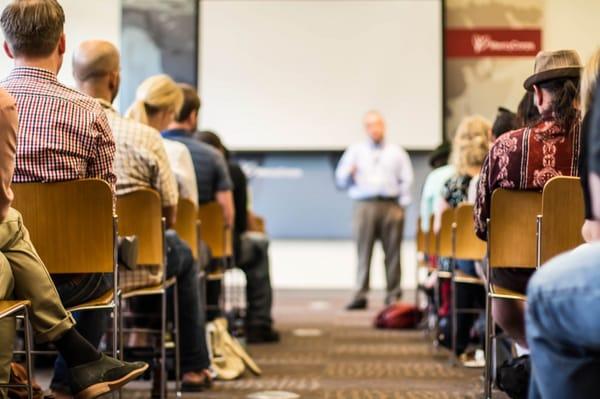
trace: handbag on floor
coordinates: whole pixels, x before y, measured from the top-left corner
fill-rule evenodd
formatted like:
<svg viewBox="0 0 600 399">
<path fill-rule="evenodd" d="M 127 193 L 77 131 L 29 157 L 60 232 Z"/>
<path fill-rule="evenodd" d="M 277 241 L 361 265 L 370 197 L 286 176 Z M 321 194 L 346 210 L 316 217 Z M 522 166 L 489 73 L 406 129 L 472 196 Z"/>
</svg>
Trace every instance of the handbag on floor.
<svg viewBox="0 0 600 399">
<path fill-rule="evenodd" d="M 216 374 L 216 378 L 222 380 L 233 380 L 239 378 L 244 374 L 246 367 L 256 375 L 260 375 L 262 371 L 237 340 L 230 335 L 228 331 L 228 324 L 226 318 L 218 318 L 207 324 L 206 329 L 209 352 L 211 363 L 211 367 Z"/>
<path fill-rule="evenodd" d="M 376 328 L 385 329 L 411 329 L 416 327 L 421 320 L 422 314 L 420 310 L 415 305 L 399 302 L 390 305 L 383 309 L 376 317 L 374 324 Z"/>
<path fill-rule="evenodd" d="M 25 369 L 22 365 L 18 363 L 12 362 L 11 367 L 10 384 L 27 384 L 28 380 L 27 377 L 27 373 Z M 8 390 L 8 398 L 13 399 L 27 399 L 28 395 L 27 388 L 23 387 L 9 387 Z M 33 399 L 44 399 L 44 394 L 41 388 L 37 383 L 33 382 L 32 384 L 33 392 Z"/>
</svg>

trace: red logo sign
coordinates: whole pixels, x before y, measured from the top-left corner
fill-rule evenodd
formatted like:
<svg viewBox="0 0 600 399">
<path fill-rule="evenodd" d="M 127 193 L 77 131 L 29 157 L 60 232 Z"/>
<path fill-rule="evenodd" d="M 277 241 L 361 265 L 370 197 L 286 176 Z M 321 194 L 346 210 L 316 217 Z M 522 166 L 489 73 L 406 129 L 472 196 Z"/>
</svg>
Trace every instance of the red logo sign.
<svg viewBox="0 0 600 399">
<path fill-rule="evenodd" d="M 446 57 L 450 58 L 463 57 L 506 57 L 535 56 L 541 49 L 541 30 L 537 29 L 446 29 Z"/>
</svg>

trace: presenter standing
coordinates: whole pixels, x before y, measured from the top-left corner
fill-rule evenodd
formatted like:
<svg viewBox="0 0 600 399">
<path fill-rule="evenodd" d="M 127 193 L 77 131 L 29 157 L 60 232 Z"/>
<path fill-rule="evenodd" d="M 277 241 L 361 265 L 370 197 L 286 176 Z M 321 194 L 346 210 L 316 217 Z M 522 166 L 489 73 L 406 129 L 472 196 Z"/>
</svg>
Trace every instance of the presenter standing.
<svg viewBox="0 0 600 399">
<path fill-rule="evenodd" d="M 358 262 L 356 289 L 353 299 L 347 306 L 347 310 L 358 310 L 367 308 L 367 296 L 369 289 L 370 266 L 373 247 L 377 240 L 381 241 L 385 255 L 385 261 L 387 288 L 385 303 L 389 305 L 401 297 L 401 245 L 403 232 L 404 208 L 411 202 L 410 189 L 413 179 L 413 170 L 409 156 L 403 148 L 385 141 L 385 121 L 378 111 L 369 111 L 364 118 L 364 126 L 369 139 L 349 147 L 343 155 L 336 170 L 336 181 L 339 187 L 348 190 L 349 195 L 355 202 L 353 222 L 355 239 L 357 244 Z"/>
</svg>

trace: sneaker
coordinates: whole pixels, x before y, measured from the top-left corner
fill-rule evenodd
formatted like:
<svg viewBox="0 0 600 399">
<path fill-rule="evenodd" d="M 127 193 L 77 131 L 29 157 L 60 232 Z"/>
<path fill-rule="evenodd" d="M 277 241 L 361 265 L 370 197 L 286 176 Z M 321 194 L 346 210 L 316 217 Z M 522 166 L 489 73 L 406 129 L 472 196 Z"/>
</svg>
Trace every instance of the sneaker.
<svg viewBox="0 0 600 399">
<path fill-rule="evenodd" d="M 367 308 L 368 304 L 368 302 L 366 298 L 359 298 L 355 299 L 350 303 L 346 306 L 346 310 L 352 311 L 353 310 L 363 310 Z"/>
<path fill-rule="evenodd" d="M 102 354 L 98 360 L 74 367 L 69 370 L 71 378 L 71 391 L 74 395 L 75 399 L 93 399 L 105 394 L 119 389 L 131 381 L 142 375 L 148 367 L 148 364 L 141 362 L 132 363 L 120 361 Z"/>
</svg>

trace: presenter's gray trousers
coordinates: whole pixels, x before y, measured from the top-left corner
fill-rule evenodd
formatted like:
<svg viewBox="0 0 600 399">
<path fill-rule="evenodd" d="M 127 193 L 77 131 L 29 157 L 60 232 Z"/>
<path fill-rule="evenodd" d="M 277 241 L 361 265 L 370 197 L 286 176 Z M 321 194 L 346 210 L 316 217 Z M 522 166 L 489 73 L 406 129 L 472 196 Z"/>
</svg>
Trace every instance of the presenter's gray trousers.
<svg viewBox="0 0 600 399">
<path fill-rule="evenodd" d="M 366 201 L 356 201 L 354 211 L 354 234 L 357 245 L 358 259 L 358 266 L 355 299 L 365 298 L 369 290 L 370 268 L 373 248 L 376 241 L 381 242 L 385 255 L 385 261 L 387 288 L 386 302 L 392 302 L 401 296 L 400 282 L 401 278 L 401 248 L 404 219 L 404 211 L 396 201 L 386 200 L 368 200 Z"/>
</svg>

